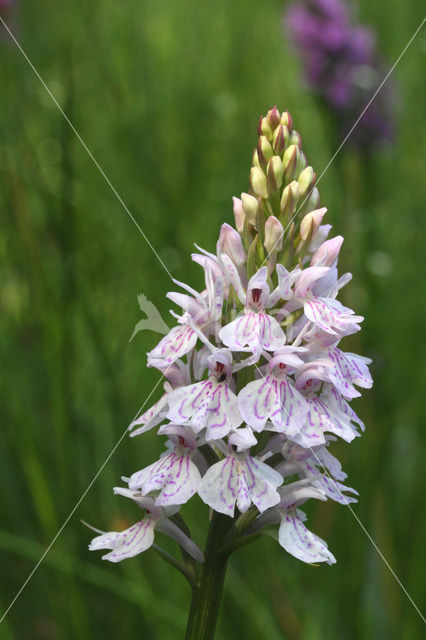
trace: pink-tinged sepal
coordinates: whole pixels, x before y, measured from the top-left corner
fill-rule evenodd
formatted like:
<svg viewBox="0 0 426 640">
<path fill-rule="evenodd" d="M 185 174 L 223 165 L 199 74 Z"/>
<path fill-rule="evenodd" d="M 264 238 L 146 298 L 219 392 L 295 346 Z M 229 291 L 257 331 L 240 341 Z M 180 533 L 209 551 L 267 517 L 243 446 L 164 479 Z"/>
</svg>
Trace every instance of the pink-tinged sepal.
<svg viewBox="0 0 426 640">
<path fill-rule="evenodd" d="M 229 257 L 225 253 L 221 257 L 221 263 L 225 277 L 225 281 L 228 287 L 232 286 L 236 293 L 241 303 L 245 305 L 246 299 L 246 295 L 242 284 L 240 275 L 235 265 Z"/>
<path fill-rule="evenodd" d="M 241 513 L 245 513 L 252 503 L 262 512 L 278 503 L 280 498 L 276 488 L 282 483 L 283 479 L 281 475 L 266 464 L 246 453 L 231 452 L 225 459 L 213 465 L 207 472 L 201 482 L 198 492 L 203 501 L 216 511 L 233 517 L 236 504 Z"/>
<path fill-rule="evenodd" d="M 284 485 L 278 489 L 280 496 L 280 502 L 278 506 L 278 510 L 286 510 L 302 504 L 311 498 L 326 501 L 327 499 L 324 492 L 308 483 L 306 480 L 299 480 L 288 484 Z"/>
<path fill-rule="evenodd" d="M 363 321 L 363 316 L 353 315 L 353 311 L 345 307 L 335 299 L 326 297 L 318 298 L 313 297 L 305 301 L 304 306 L 304 312 L 307 318 L 323 331 L 334 336 L 339 336 L 350 335 L 360 330 L 359 323 Z"/>
<path fill-rule="evenodd" d="M 358 495 L 358 492 L 352 488 L 344 485 L 327 475 L 321 474 L 315 465 L 319 464 L 319 460 L 314 456 L 303 465 L 305 471 L 304 472 L 314 486 L 322 490 L 327 497 L 343 505 L 346 505 L 357 501 L 356 497 L 350 495 L 346 495 L 347 492 Z"/>
<path fill-rule="evenodd" d="M 329 551 L 326 543 L 319 537 L 308 530 L 301 519 L 299 510 L 294 509 L 287 512 L 283 513 L 280 526 L 278 539 L 281 546 L 290 554 L 302 561 L 311 564 L 319 562 L 326 562 L 330 565 L 336 562 L 334 555 Z"/>
<path fill-rule="evenodd" d="M 329 358 L 333 365 L 332 368 L 327 368 L 326 370 L 329 380 L 342 395 L 349 399 L 360 396 L 360 394 L 354 387 L 354 385 L 364 388 L 371 388 L 373 382 L 368 367 L 371 362 L 369 358 L 362 357 L 352 353 L 346 353 L 335 347 L 330 347 L 327 353 Z"/>
<path fill-rule="evenodd" d="M 342 236 L 337 236 L 324 242 L 315 252 L 312 257 L 310 262 L 311 266 L 326 266 L 330 267 L 335 261 L 339 255 L 340 249 L 344 240 Z"/>
<path fill-rule="evenodd" d="M 316 451 L 316 458 L 319 464 L 326 468 L 333 477 L 338 480 L 344 480 L 347 478 L 347 474 L 343 471 L 340 463 L 336 457 L 332 455 L 327 447 L 322 447 Z"/>
<path fill-rule="evenodd" d="M 132 437 L 146 432 L 159 424 L 164 420 L 163 412 L 167 405 L 168 393 L 165 393 L 152 407 L 130 424 L 129 430 L 133 430 L 137 426 L 141 425 L 140 428 L 133 431 L 131 435 Z"/>
<path fill-rule="evenodd" d="M 351 442 L 357 434 L 346 416 L 340 412 L 336 413 L 326 405 L 324 399 L 328 396 L 325 394 L 320 397 L 313 395 L 309 395 L 305 398 L 309 408 L 303 428 L 291 439 L 304 447 L 309 447 L 321 445 L 325 443 L 325 433 L 329 432 L 340 437 L 347 442 Z"/>
<path fill-rule="evenodd" d="M 324 394 L 325 397 L 320 397 L 326 405 L 333 413 L 338 415 L 343 414 L 351 425 L 357 435 L 359 435 L 357 428 L 358 426 L 363 432 L 365 429 L 365 425 L 341 394 L 340 394 L 333 388 L 331 388 L 328 393 Z"/>
<path fill-rule="evenodd" d="M 301 300 L 304 300 L 314 285 L 318 280 L 326 275 L 329 271 L 329 267 L 319 267 L 309 267 L 302 270 L 299 275 L 296 282 L 295 287 L 295 297 Z"/>
<path fill-rule="evenodd" d="M 227 223 L 223 223 L 221 227 L 217 249 L 218 256 L 225 254 L 230 258 L 237 268 L 242 267 L 246 262 L 246 254 L 239 233 Z"/>
<path fill-rule="evenodd" d="M 163 363 L 171 364 L 191 351 L 197 342 L 197 335 L 194 329 L 188 324 L 182 324 L 173 328 L 148 355 L 148 366 L 152 366 L 156 367 L 159 360 Z"/>
</svg>

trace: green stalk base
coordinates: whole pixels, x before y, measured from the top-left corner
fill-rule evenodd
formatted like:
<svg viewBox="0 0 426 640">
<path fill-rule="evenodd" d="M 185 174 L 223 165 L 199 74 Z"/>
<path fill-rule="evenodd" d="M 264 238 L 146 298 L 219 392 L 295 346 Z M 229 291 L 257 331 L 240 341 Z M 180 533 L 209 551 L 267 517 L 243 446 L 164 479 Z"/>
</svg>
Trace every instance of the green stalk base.
<svg viewBox="0 0 426 640">
<path fill-rule="evenodd" d="M 226 534 L 233 523 L 232 519 L 225 515 L 213 512 L 207 541 L 203 571 L 199 585 L 194 586 L 186 633 L 185 640 L 212 640 L 215 632 L 220 605 L 226 571 L 228 556 L 222 553 Z"/>
</svg>

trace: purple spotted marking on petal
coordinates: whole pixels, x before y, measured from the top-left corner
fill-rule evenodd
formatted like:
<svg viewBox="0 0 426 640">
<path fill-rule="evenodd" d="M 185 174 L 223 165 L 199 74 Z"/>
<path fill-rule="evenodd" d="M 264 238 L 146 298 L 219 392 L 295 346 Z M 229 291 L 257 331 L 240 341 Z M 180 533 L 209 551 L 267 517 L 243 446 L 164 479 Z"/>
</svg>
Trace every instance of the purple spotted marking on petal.
<svg viewBox="0 0 426 640">
<path fill-rule="evenodd" d="M 276 487 L 282 484 L 283 479 L 274 469 L 245 453 L 232 453 L 226 458 L 210 467 L 201 482 L 198 493 L 203 500 L 215 510 L 230 516 L 234 515 L 235 503 L 243 514 L 253 502 L 261 512 L 278 503 L 280 499 Z"/>
<path fill-rule="evenodd" d="M 353 333 L 360 329 L 358 323 L 364 319 L 360 316 L 356 316 L 351 313 L 336 300 L 329 298 L 312 298 L 305 301 L 304 310 L 306 317 L 313 322 L 322 330 L 327 333 L 334 335 L 345 335 Z"/>
<path fill-rule="evenodd" d="M 326 543 L 320 538 L 308 530 L 300 519 L 290 512 L 283 515 L 279 531 L 279 542 L 282 547 L 292 555 L 301 560 L 308 563 L 325 562 L 332 564 L 336 562 L 335 558 L 332 553 L 328 550 Z"/>
<path fill-rule="evenodd" d="M 129 482 L 129 487 L 131 490 L 140 489 L 143 496 L 155 491 L 161 491 L 156 500 L 156 504 L 161 506 L 170 505 L 178 505 L 187 502 L 194 494 L 197 490 L 201 477 L 198 469 L 191 459 L 191 452 L 177 448 L 169 454 L 148 467 L 132 475 Z"/>
<path fill-rule="evenodd" d="M 248 346 L 253 350 L 253 353 L 258 353 L 262 349 L 269 351 L 276 350 L 285 345 L 285 334 L 276 320 L 271 316 L 262 312 L 248 311 L 221 329 L 219 333 L 220 338 L 225 345 L 235 350 L 243 349 Z"/>
<path fill-rule="evenodd" d="M 216 378 L 213 376 L 208 379 L 199 383 L 178 389 L 170 394 L 168 400 L 169 404 L 168 419 L 181 425 L 188 422 L 198 431 L 207 427 L 206 439 L 218 439 L 223 437 L 242 423 L 242 419 L 239 413 L 237 399 L 234 393 L 230 390 L 226 381 L 218 383 Z"/>
<path fill-rule="evenodd" d="M 148 363 L 155 365 L 155 360 L 161 358 L 167 364 L 171 364 L 189 352 L 195 345 L 197 341 L 197 335 L 190 325 L 183 324 L 173 328 L 148 355 Z"/>
<path fill-rule="evenodd" d="M 242 389 L 238 397 L 240 412 L 244 420 L 254 429 L 259 431 L 264 428 L 266 421 L 270 418 L 277 430 L 289 435 L 297 433 L 302 429 L 309 407 L 304 397 L 293 387 L 288 378 L 280 378 L 270 375 L 264 379 L 251 382 L 246 387 Z"/>
<path fill-rule="evenodd" d="M 113 562 L 118 562 L 124 559 L 132 557 L 144 551 L 150 547 L 154 540 L 154 530 L 157 518 L 147 515 L 147 516 L 127 529 L 121 532 L 109 532 L 96 537 L 92 540 L 89 546 L 89 550 L 108 549 L 113 550 L 101 558 Z"/>
</svg>

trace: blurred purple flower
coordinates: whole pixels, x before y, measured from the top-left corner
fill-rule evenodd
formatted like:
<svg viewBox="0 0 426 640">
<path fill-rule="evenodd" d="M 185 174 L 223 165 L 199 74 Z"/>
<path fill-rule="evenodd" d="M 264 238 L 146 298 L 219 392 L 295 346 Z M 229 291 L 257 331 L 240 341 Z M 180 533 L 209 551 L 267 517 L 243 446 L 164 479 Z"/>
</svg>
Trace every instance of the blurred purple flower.
<svg viewBox="0 0 426 640">
<path fill-rule="evenodd" d="M 352 24 L 349 10 L 342 0 L 306 0 L 303 2 L 290 5 L 285 16 L 285 21 L 302 60 L 308 85 L 319 95 L 331 109 L 343 131 L 347 131 L 362 111 L 378 86 L 380 78 L 380 67 L 376 51 L 376 43 L 373 31 L 366 27 Z M 391 96 L 388 87 L 385 86 L 371 104 L 350 139 L 364 148 L 368 148 L 378 143 L 388 141 L 392 138 Z"/>
<path fill-rule="evenodd" d="M 0 0 L 0 16 L 8 26 L 9 26 L 16 11 L 17 5 L 18 4 L 17 0 Z M 3 25 L 0 22 L 0 32 L 2 35 L 6 31 Z"/>
<path fill-rule="evenodd" d="M 9 28 L 12 22 L 13 16 L 15 10 L 16 0 L 0 0 L 0 17 L 5 23 Z M 3 24 L 0 21 L 0 41 L 9 41 L 9 35 L 6 30 Z"/>
</svg>

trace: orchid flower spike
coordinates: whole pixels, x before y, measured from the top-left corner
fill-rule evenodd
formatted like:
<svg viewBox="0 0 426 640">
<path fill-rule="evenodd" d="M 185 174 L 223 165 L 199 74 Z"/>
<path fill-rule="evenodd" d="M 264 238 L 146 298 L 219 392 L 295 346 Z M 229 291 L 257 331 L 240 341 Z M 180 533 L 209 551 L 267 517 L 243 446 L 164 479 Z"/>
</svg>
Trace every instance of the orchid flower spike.
<svg viewBox="0 0 426 640">
<path fill-rule="evenodd" d="M 342 482 L 347 478 L 330 449 L 337 438 L 349 443 L 362 433 L 365 425 L 350 406 L 350 401 L 372 385 L 368 358 L 342 351 L 341 340 L 357 331 L 363 318 L 337 300 L 342 288 L 351 280 L 350 274 L 338 275 L 338 260 L 343 237 L 328 238 L 331 226 L 321 224 L 327 209 L 321 208 L 313 171 L 302 152 L 301 141 L 289 114 L 274 107 L 260 120 L 258 145 L 253 155 L 249 192 L 234 200 L 236 228 L 223 224 L 214 254 L 199 248 L 192 258 L 204 270 L 205 288 L 200 292 L 176 280 L 183 292 L 168 292 L 167 297 L 180 308 L 174 328 L 148 353 L 148 365 L 157 368 L 167 379 L 155 403 L 130 425 L 131 436 L 156 428 L 158 436 L 165 439 L 165 448 L 158 460 L 122 479 L 128 486 L 114 491 L 131 499 L 145 512 L 142 518 L 125 531 L 101 534 L 92 540 L 90 550 L 108 549 L 104 558 L 116 563 L 149 549 L 157 533 L 171 536 L 182 549 L 183 563 L 164 551 L 163 555 L 196 585 L 202 584 L 212 564 L 224 561 L 232 550 L 276 526 L 276 537 L 284 550 L 302 562 L 333 564 L 336 560 L 324 541 L 307 529 L 301 505 L 309 499 L 332 500 L 344 505 L 355 500 L 356 491 Z M 197 495 L 200 521 L 209 522 L 216 545 L 207 544 L 204 570 L 199 566 L 204 556 L 195 543 L 180 511 Z M 299 193 L 308 194 L 299 216 L 297 206 Z"/>
</svg>

